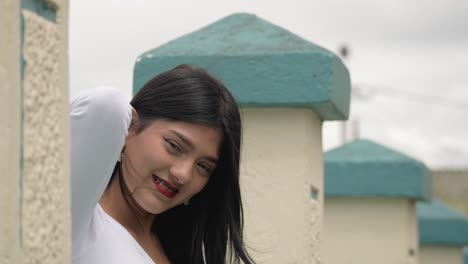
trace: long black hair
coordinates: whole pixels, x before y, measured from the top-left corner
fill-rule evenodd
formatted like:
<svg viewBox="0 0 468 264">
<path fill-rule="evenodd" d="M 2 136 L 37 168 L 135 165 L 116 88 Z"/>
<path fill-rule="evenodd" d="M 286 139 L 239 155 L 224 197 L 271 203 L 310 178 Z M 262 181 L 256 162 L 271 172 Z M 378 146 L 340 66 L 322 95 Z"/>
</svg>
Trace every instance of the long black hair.
<svg viewBox="0 0 468 264">
<path fill-rule="evenodd" d="M 137 133 L 144 129 L 153 121 L 161 118 L 170 120 L 181 121 L 205 125 L 218 128 L 222 131 L 222 140 L 219 159 L 216 168 L 204 189 L 192 198 L 189 206 L 180 205 L 158 215 L 152 227 L 152 231 L 159 239 L 168 258 L 175 264 L 203 264 L 238 263 L 255 264 L 246 249 L 243 239 L 243 212 L 239 182 L 239 166 L 241 142 L 241 120 L 239 107 L 231 94 L 223 84 L 203 69 L 186 65 L 181 65 L 173 69 L 162 73 L 149 80 L 130 101 L 140 117 L 137 129 Z M 122 170 L 116 167 L 119 176 L 122 180 Z M 126 189 L 121 185 L 122 192 Z"/>
</svg>

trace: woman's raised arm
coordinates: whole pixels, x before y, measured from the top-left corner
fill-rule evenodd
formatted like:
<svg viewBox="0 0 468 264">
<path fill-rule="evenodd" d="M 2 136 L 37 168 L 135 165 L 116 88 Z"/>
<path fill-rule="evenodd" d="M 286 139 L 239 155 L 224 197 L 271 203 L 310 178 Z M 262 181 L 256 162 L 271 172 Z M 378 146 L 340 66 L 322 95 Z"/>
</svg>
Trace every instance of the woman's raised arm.
<svg viewBox="0 0 468 264">
<path fill-rule="evenodd" d="M 71 151 L 72 219 L 72 242 L 74 255 L 78 251 L 86 237 L 94 209 L 105 190 L 124 144 L 132 118 L 130 104 L 117 89 L 110 87 L 100 87 L 83 92 L 70 103 Z"/>
</svg>

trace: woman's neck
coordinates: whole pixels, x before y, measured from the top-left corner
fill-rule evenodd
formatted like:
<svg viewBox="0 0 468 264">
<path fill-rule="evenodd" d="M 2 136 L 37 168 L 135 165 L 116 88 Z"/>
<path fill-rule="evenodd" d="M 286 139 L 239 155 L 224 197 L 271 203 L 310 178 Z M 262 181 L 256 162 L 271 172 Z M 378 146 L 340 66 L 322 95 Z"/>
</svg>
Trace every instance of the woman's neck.
<svg viewBox="0 0 468 264">
<path fill-rule="evenodd" d="M 108 187 L 100 199 L 99 203 L 105 212 L 127 229 L 131 234 L 137 238 L 152 235 L 151 228 L 155 218 L 155 215 L 146 212 L 135 204 L 132 197 L 127 197 L 127 201 L 125 198 L 120 186 L 120 180 L 117 174 L 111 180 Z"/>
<path fill-rule="evenodd" d="M 166 255 L 158 238 L 151 232 L 151 228 L 156 215 L 145 212 L 140 208 L 134 205 L 131 197 L 128 197 L 128 203 L 126 200 L 121 190 L 119 178 L 116 174 L 112 179 L 108 187 L 102 196 L 99 202 L 104 211 L 122 225 L 128 231 L 155 262 L 163 264 L 169 264 L 170 262 Z"/>
</svg>

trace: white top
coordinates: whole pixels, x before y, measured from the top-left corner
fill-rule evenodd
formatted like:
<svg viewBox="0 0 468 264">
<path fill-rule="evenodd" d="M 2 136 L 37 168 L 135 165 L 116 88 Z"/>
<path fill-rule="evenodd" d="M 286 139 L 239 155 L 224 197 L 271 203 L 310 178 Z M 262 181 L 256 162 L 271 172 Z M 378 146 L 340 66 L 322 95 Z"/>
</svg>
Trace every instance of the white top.
<svg viewBox="0 0 468 264">
<path fill-rule="evenodd" d="M 109 87 L 98 87 L 100 88 L 85 91 L 72 101 L 70 107 L 71 149 L 71 178 L 72 200 L 72 264 L 100 264 L 104 263 L 123 264 L 133 263 L 138 264 L 155 264 L 139 244 L 123 226 L 105 212 L 98 203 L 101 196 L 105 190 L 124 144 L 131 121 L 131 108 L 129 103 L 117 89 Z"/>
</svg>

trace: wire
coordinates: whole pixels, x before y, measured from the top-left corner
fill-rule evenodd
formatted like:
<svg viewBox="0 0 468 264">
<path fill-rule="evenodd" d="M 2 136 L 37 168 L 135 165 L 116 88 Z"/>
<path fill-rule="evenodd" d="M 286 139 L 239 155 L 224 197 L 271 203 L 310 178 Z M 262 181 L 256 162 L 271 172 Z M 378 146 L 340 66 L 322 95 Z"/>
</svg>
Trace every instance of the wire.
<svg viewBox="0 0 468 264">
<path fill-rule="evenodd" d="M 356 87 L 368 87 L 372 90 L 367 92 L 368 96 L 359 96 L 366 101 L 366 97 L 377 95 L 375 94 L 380 95 L 394 97 L 420 103 L 432 105 L 436 105 L 450 108 L 463 111 L 468 111 L 468 101 L 457 99 L 437 96 L 435 95 L 427 94 L 404 90 L 392 88 L 387 86 L 366 84 L 356 84 Z"/>
</svg>

